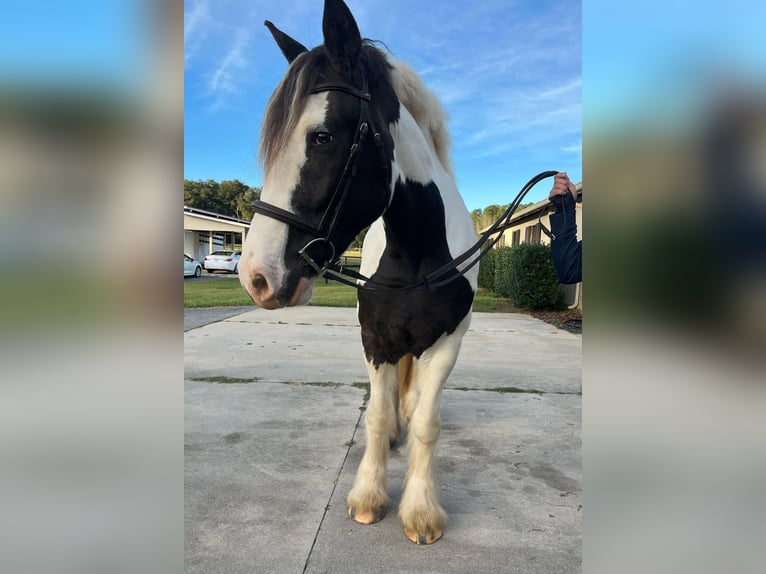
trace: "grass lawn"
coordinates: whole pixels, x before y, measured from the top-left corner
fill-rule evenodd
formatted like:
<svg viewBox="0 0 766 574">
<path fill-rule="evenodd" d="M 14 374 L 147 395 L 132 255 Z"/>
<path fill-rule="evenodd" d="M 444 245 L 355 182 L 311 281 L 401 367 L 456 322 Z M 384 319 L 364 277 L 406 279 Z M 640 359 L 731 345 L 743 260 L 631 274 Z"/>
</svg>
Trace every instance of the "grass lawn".
<svg viewBox="0 0 766 574">
<path fill-rule="evenodd" d="M 502 297 L 490 291 L 484 289 L 480 289 L 476 293 L 473 306 L 473 310 L 477 312 L 495 312 L 518 313 L 525 312 L 515 307 L 510 299 Z"/>
<path fill-rule="evenodd" d="M 252 301 L 241 286 L 238 277 L 204 281 L 197 281 L 190 279 L 184 281 L 184 307 L 207 307 L 252 305 Z"/>
<path fill-rule="evenodd" d="M 226 278 L 217 280 L 201 281 L 188 280 L 184 282 L 184 307 L 237 306 L 252 305 L 251 301 L 241 286 L 237 278 Z M 355 307 L 357 299 L 355 289 L 332 281 L 326 284 L 324 280 L 320 280 L 315 284 L 314 293 L 310 305 L 321 306 Z M 473 309 L 478 312 L 522 312 L 515 308 L 510 300 L 486 291 L 480 291 L 476 296 Z"/>
<path fill-rule="evenodd" d="M 200 281 L 188 280 L 184 282 L 184 307 L 244 306 L 253 304 L 249 297 L 241 286 L 238 278 L 227 278 L 218 280 Z M 322 279 L 315 284 L 314 293 L 310 305 L 323 306 L 356 307 L 356 291 L 351 287 L 332 282 L 326 285 Z"/>
</svg>

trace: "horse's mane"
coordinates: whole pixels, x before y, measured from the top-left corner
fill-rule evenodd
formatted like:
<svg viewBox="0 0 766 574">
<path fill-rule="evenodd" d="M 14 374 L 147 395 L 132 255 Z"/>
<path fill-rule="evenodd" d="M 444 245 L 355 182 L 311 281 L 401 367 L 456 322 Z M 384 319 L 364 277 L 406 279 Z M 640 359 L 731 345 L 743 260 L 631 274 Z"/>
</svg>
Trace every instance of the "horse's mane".
<svg viewBox="0 0 766 574">
<path fill-rule="evenodd" d="M 369 76 L 371 92 L 377 82 L 390 82 L 401 104 L 408 109 L 426 138 L 432 145 L 442 166 L 451 174 L 450 146 L 451 142 L 446 126 L 447 115 L 439 100 L 426 87 L 414 71 L 405 63 L 390 59 L 383 51 L 376 47 L 376 42 L 365 39 L 362 46 L 361 57 L 370 72 Z M 260 158 L 267 170 L 276 157 L 283 151 L 303 111 L 312 86 L 316 85 L 318 73 L 327 65 L 327 54 L 321 46 L 297 57 L 272 95 L 267 105 L 261 131 Z"/>
<path fill-rule="evenodd" d="M 451 140 L 447 125 L 448 116 L 440 101 L 424 84 L 415 71 L 402 61 L 392 61 L 393 70 L 392 81 L 395 92 L 402 105 L 407 108 L 422 131 L 427 140 L 432 144 L 440 162 L 448 173 L 453 174 L 450 154 Z"/>
</svg>

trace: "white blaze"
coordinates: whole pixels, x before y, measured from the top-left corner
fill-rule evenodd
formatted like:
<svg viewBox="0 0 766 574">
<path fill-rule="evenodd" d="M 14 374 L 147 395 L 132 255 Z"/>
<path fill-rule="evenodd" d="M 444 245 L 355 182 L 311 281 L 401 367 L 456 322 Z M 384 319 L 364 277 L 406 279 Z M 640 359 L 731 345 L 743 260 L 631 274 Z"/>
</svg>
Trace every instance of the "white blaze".
<svg viewBox="0 0 766 574">
<path fill-rule="evenodd" d="M 308 132 L 324 129 L 328 97 L 327 92 L 309 96 L 304 111 L 283 152 L 273 163 L 265 176 L 261 197 L 263 201 L 292 212 L 292 192 L 299 183 L 301 170 L 307 160 L 306 149 L 306 136 Z M 279 288 L 287 271 L 284 265 L 284 258 L 289 228 L 287 224 L 261 214 L 255 214 L 242 253 L 240 264 L 240 275 L 245 274 L 245 278 L 253 276 L 255 272 L 265 275 L 275 290 Z"/>
</svg>

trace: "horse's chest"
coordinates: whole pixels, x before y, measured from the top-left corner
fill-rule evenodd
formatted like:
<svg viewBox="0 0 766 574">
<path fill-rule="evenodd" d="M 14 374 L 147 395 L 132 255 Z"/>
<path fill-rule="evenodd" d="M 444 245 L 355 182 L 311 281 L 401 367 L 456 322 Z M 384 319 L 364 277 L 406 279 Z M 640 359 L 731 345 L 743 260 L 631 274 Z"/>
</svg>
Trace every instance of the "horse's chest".
<svg viewBox="0 0 766 574">
<path fill-rule="evenodd" d="M 471 309 L 473 293 L 467 280 L 460 278 L 435 292 L 389 293 L 359 292 L 359 317 L 362 334 L 362 341 L 366 356 L 376 366 L 384 362 L 394 364 L 404 355 L 410 353 L 418 357 L 429 348 L 443 335 L 453 333 Z"/>
</svg>

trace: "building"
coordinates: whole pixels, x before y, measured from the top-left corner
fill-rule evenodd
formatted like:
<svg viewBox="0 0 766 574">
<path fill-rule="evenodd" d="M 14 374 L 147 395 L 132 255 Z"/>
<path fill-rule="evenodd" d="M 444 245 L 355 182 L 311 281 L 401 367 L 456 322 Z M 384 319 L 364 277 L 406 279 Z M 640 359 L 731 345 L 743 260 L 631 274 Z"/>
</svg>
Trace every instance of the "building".
<svg viewBox="0 0 766 574">
<path fill-rule="evenodd" d="M 241 250 L 250 227 L 250 222 L 233 217 L 195 208 L 184 206 L 184 253 L 200 261 L 204 260 L 205 255 L 217 250 Z"/>
</svg>

